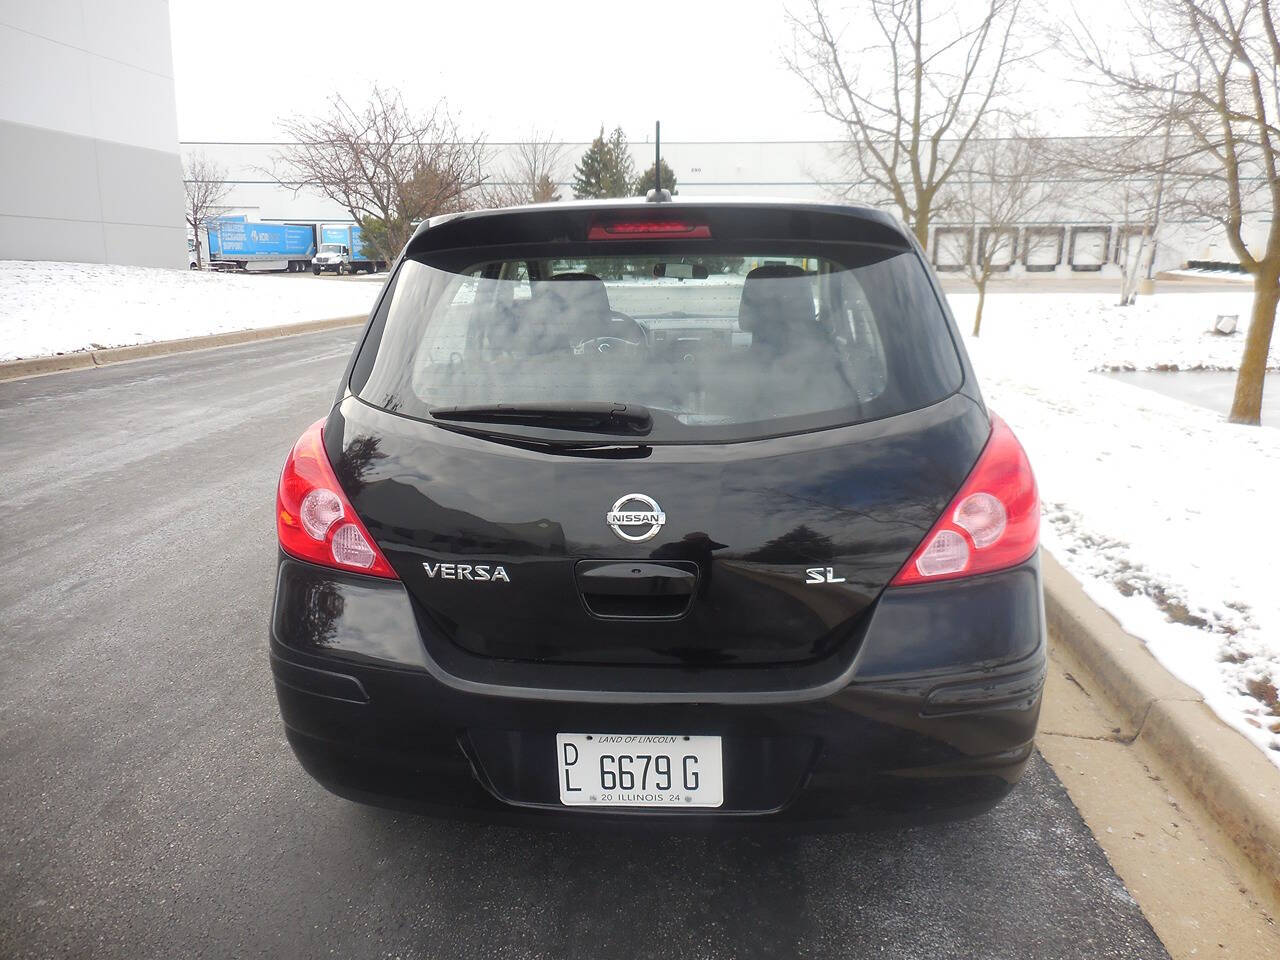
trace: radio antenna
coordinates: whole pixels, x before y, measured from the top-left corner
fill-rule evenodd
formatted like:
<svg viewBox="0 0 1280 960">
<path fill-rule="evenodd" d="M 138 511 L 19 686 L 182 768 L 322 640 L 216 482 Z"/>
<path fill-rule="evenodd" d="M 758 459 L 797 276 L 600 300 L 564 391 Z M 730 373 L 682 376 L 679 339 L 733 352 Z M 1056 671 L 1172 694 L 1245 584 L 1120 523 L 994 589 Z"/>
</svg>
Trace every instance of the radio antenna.
<svg viewBox="0 0 1280 960">
<path fill-rule="evenodd" d="M 655 189 L 660 192 L 662 190 L 661 175 L 660 123 L 660 121 L 655 121 Z"/>
<path fill-rule="evenodd" d="M 655 146 L 654 187 L 647 192 L 646 199 L 650 202 L 667 202 L 671 200 L 671 192 L 662 188 L 661 180 L 662 175 L 661 170 L 662 163 L 660 140 L 660 121 L 655 121 Z"/>
</svg>

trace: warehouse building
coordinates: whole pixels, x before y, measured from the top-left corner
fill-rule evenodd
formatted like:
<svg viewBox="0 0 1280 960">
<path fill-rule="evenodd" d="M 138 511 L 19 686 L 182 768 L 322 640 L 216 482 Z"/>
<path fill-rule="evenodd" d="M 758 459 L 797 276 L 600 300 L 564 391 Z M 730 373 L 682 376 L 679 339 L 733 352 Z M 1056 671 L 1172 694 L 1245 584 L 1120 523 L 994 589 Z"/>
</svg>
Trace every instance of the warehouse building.
<svg viewBox="0 0 1280 960">
<path fill-rule="evenodd" d="M 168 4 L 163 0 L 41 0 L 0 4 L 0 259 L 53 260 L 173 267 L 187 266 L 182 174 L 179 156 Z"/>
</svg>

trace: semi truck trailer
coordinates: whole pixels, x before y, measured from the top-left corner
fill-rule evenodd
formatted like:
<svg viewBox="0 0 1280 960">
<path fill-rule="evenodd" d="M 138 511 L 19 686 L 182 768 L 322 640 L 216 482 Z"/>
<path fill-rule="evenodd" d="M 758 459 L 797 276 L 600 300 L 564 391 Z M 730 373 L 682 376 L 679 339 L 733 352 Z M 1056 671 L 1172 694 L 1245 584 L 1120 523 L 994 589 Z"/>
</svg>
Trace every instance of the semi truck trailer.
<svg viewBox="0 0 1280 960">
<path fill-rule="evenodd" d="M 227 217 L 211 221 L 208 226 L 209 252 L 210 263 L 215 268 L 260 271 L 283 270 L 298 272 L 306 270 L 317 252 L 316 227 L 311 224 L 290 224 L 251 222 L 239 217 Z"/>
</svg>

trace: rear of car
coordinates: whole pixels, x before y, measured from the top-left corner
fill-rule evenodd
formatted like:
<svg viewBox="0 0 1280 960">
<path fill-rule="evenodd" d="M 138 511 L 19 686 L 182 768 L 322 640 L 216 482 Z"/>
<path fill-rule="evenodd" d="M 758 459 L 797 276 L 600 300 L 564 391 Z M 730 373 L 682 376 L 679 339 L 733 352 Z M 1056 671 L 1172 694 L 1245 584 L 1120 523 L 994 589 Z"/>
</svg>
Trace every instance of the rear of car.
<svg viewBox="0 0 1280 960">
<path fill-rule="evenodd" d="M 394 269 L 326 418 L 303 435 L 284 468 L 277 502 L 281 552 L 271 630 L 272 667 L 289 741 L 305 767 L 328 788 L 350 798 L 429 809 L 603 820 L 834 822 L 851 826 L 959 815 L 990 807 L 1015 784 L 1031 751 L 1044 676 L 1044 626 L 1037 550 L 1038 502 L 1027 458 L 1006 425 L 985 409 L 940 290 L 911 237 L 875 210 L 813 203 L 565 203 L 457 216 L 423 225 Z"/>
</svg>

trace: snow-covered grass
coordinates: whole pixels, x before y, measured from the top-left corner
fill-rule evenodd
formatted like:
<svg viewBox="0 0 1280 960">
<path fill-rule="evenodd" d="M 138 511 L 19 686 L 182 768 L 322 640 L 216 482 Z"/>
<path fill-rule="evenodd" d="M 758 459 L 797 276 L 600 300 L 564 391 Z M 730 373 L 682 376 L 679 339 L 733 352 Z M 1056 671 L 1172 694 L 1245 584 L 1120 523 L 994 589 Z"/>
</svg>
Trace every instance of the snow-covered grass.
<svg viewBox="0 0 1280 960">
<path fill-rule="evenodd" d="M 355 283 L 328 278 L 203 273 L 196 271 L 37 261 L 0 261 L 0 361 L 127 345 L 367 313 L 381 288 L 376 283 Z"/>
<path fill-rule="evenodd" d="M 1206 332 L 1216 313 L 1237 313 L 1247 329 L 1250 293 L 1167 293 L 1141 299 L 1133 308 L 1115 307 L 1113 294 L 998 294 L 988 297 L 981 337 L 967 340 L 985 397 L 1022 438 L 1036 471 L 1044 507 L 1043 542 L 1084 585 L 1090 596 L 1146 642 L 1161 663 L 1200 692 L 1219 715 L 1264 749 L 1280 766 L 1280 580 L 1275 545 L 1280 542 L 1280 512 L 1274 507 L 1280 475 L 1280 429 L 1234 426 L 1216 413 L 1090 371 L 1102 369 L 1233 368 L 1239 364 L 1244 332 L 1225 338 Z M 959 293 L 948 298 L 963 330 L 971 329 L 976 296 Z M 1273 348 L 1270 367 L 1276 368 L 1279 350 Z"/>
<path fill-rule="evenodd" d="M 1169 292 L 1140 298 L 1130 307 L 1117 306 L 1119 282 L 1115 293 L 990 293 L 984 311 L 982 340 L 1019 355 L 1076 370 L 1238 370 L 1250 313 L 1252 292 Z M 963 332 L 971 331 L 976 295 L 951 294 L 949 298 Z M 1210 332 L 1217 315 L 1238 315 L 1238 332 L 1225 336 Z M 1280 350 L 1273 349 L 1268 369 L 1280 369 Z"/>
</svg>

